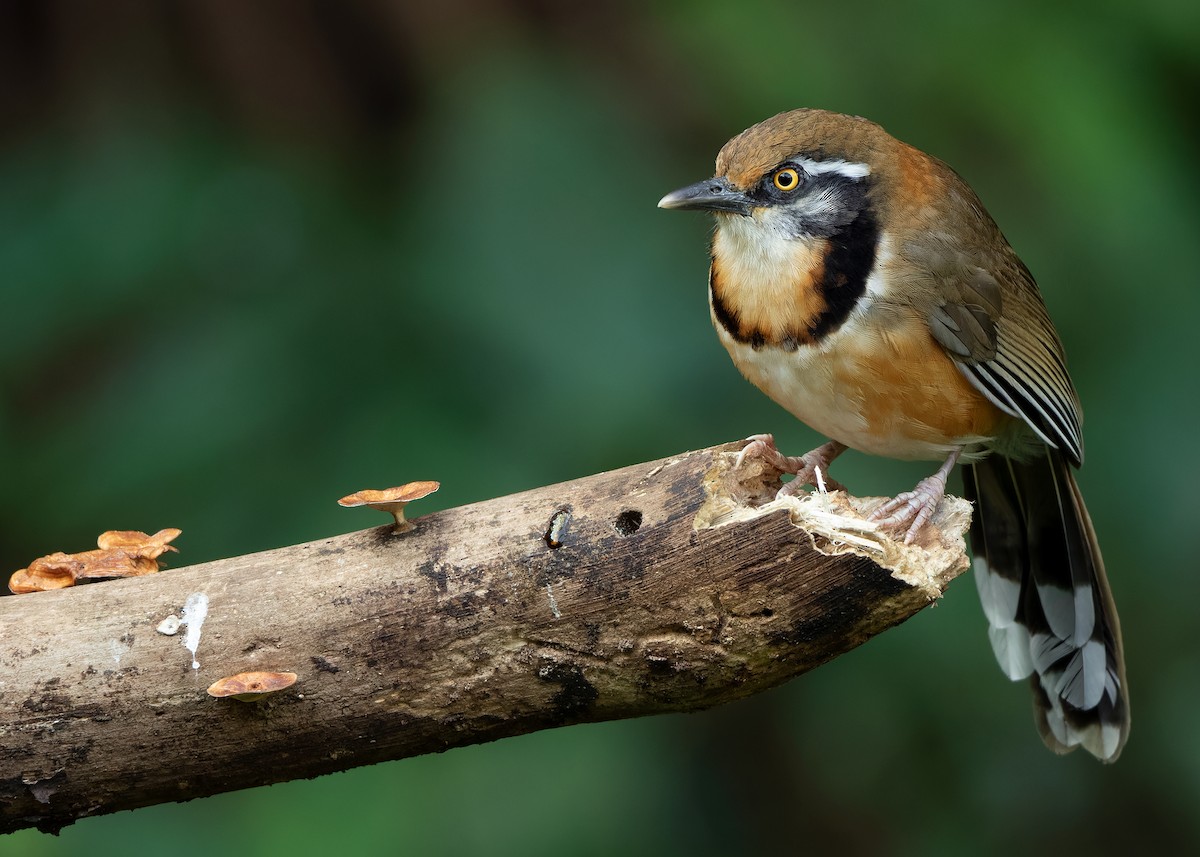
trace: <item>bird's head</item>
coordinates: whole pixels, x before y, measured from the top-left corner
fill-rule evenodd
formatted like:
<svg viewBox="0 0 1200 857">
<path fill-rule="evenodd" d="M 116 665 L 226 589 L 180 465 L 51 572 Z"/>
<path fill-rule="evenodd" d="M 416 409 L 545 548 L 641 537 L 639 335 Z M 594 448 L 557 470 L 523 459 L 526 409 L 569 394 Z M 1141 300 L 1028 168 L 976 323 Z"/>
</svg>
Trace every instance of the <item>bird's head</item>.
<svg viewBox="0 0 1200 857">
<path fill-rule="evenodd" d="M 706 210 L 717 214 L 719 227 L 768 233 L 772 239 L 822 240 L 836 235 L 877 202 L 880 183 L 890 180 L 890 171 L 882 168 L 895 159 L 900 144 L 869 120 L 819 110 L 803 109 L 780 114 L 751 127 L 728 142 L 717 156 L 715 176 L 665 195 L 658 204 L 663 209 Z"/>
</svg>

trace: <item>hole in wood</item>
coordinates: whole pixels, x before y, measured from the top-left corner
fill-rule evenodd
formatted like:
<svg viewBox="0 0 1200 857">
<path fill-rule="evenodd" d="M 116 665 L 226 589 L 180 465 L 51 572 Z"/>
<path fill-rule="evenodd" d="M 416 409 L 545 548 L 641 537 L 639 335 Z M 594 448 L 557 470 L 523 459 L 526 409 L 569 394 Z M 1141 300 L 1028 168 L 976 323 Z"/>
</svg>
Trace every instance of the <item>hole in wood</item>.
<svg viewBox="0 0 1200 857">
<path fill-rule="evenodd" d="M 614 527 L 619 535 L 623 536 L 627 536 L 631 535 L 639 529 L 642 523 L 642 513 L 637 510 L 627 510 L 620 513 L 616 518 L 614 522 Z"/>
</svg>

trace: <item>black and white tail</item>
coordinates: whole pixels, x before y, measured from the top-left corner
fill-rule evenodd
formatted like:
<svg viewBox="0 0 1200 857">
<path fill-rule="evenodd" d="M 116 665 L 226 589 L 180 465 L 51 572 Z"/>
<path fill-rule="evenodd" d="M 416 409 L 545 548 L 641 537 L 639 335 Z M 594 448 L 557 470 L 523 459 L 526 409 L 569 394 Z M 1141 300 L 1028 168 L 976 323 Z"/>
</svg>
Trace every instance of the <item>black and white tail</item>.
<svg viewBox="0 0 1200 857">
<path fill-rule="evenodd" d="M 976 504 L 971 530 L 974 571 L 994 651 L 1003 671 L 1013 680 L 1032 676 L 1036 726 L 1048 748 L 1062 754 L 1081 746 L 1103 762 L 1115 762 L 1127 738 L 1130 723 L 1128 695 L 1118 619 L 1094 530 L 1069 464 L 1059 452 L 1047 447 L 1044 453 L 1025 463 L 995 455 L 963 468 L 966 497 Z"/>
</svg>

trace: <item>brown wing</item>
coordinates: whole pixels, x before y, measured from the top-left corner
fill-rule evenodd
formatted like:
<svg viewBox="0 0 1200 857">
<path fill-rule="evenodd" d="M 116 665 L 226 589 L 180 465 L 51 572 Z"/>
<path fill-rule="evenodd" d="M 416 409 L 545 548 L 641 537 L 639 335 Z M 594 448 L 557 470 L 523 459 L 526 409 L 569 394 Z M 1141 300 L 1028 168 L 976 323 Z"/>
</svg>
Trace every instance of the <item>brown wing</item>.
<svg viewBox="0 0 1200 857">
<path fill-rule="evenodd" d="M 1062 452 L 1076 467 L 1083 459 L 1080 404 L 1066 368 L 1063 349 L 1031 274 L 1007 246 L 985 267 L 969 263 L 958 252 L 952 265 L 942 265 L 935 275 L 941 301 L 928 318 L 932 335 L 947 351 L 970 382 L 1003 411 L 1024 421 L 1043 441 Z"/>
</svg>

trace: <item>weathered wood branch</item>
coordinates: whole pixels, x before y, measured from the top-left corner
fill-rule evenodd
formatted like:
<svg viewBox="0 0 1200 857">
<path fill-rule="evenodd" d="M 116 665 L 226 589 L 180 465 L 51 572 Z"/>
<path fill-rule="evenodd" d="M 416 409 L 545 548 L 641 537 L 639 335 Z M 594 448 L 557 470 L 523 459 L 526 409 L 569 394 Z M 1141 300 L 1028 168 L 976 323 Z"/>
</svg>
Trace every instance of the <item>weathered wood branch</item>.
<svg viewBox="0 0 1200 857">
<path fill-rule="evenodd" d="M 970 511 L 964 501 L 946 500 L 920 546 L 898 545 L 855 517 L 849 505 L 868 503 L 836 494 L 772 501 L 778 474 L 730 470 L 738 445 L 726 445 L 425 516 L 404 534 L 385 527 L 142 577 L 0 600 L 0 832 L 31 826 L 53 831 L 81 817 L 315 775 L 568 724 L 708 707 L 767 689 L 841 654 L 928 605 L 966 565 L 962 542 Z M 213 699 L 204 691 L 216 678 L 252 669 L 295 671 L 298 683 L 257 704 Z M 190 625 L 173 637 L 155 630 L 190 601 Z"/>
</svg>

